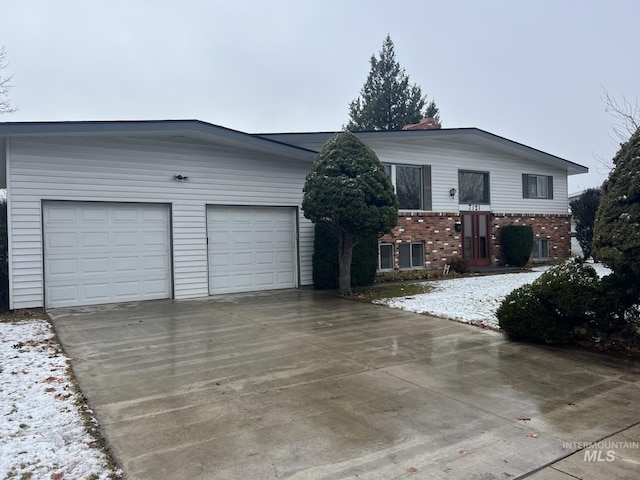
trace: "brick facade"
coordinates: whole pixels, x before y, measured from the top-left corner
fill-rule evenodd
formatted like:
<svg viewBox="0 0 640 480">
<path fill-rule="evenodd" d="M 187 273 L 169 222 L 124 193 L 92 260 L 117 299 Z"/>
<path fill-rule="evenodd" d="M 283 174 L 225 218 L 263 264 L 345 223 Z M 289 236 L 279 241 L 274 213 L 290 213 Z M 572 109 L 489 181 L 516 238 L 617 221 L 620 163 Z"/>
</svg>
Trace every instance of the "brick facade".
<svg viewBox="0 0 640 480">
<path fill-rule="evenodd" d="M 533 229 L 534 238 L 544 238 L 548 240 L 549 260 L 559 260 L 567 258 L 571 256 L 571 215 L 567 214 L 563 215 L 559 214 L 502 214 L 498 213 L 492 215 L 492 260 L 493 264 L 501 264 L 500 245 L 500 238 L 499 229 L 503 226 L 512 224 L 519 225 L 530 225 Z"/>
<path fill-rule="evenodd" d="M 456 232 L 456 224 L 460 225 L 461 217 L 459 213 L 406 212 L 399 215 L 398 224 L 391 233 L 382 237 L 379 242 L 394 245 L 394 269 L 399 269 L 399 244 L 416 242 L 424 244 L 424 269 L 439 270 L 449 263 L 451 257 L 463 255 L 462 246 L 462 232 Z M 558 260 L 569 257 L 571 253 L 570 237 L 571 215 L 545 214 L 498 214 L 491 214 L 491 237 L 490 235 L 492 265 L 499 265 L 503 264 L 500 252 L 500 228 L 508 224 L 525 225 L 532 225 L 534 238 L 548 238 L 549 254 L 549 260 Z"/>
</svg>

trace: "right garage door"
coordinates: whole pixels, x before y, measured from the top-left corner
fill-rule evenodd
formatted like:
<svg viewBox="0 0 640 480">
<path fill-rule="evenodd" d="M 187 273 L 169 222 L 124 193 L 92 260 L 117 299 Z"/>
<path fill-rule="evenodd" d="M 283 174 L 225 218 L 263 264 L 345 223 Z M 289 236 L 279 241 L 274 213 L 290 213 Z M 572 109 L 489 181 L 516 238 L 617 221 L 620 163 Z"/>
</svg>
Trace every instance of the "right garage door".
<svg viewBox="0 0 640 480">
<path fill-rule="evenodd" d="M 209 294 L 216 294 L 255 291 L 275 289 L 293 288 L 297 286 L 296 253 L 296 232 L 295 209 L 287 207 L 208 206 L 207 213 L 209 279 Z"/>
</svg>

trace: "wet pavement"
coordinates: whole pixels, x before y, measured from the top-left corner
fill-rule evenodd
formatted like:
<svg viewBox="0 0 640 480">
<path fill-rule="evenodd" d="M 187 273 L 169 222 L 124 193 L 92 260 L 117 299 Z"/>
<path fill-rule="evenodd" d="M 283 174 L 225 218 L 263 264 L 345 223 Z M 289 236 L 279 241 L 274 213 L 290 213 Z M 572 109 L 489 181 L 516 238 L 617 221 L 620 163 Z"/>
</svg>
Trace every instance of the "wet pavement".
<svg viewBox="0 0 640 480">
<path fill-rule="evenodd" d="M 286 291 L 179 301 L 170 300 L 53 310 L 49 313 L 81 386 L 127 479 L 420 479 L 508 479 L 529 477 L 538 480 L 640 478 L 640 364 L 586 352 L 510 342 L 499 333 L 436 318 L 336 298 L 328 294 L 305 290 Z M 584 449 L 586 442 L 601 441 L 600 445 Z"/>
</svg>

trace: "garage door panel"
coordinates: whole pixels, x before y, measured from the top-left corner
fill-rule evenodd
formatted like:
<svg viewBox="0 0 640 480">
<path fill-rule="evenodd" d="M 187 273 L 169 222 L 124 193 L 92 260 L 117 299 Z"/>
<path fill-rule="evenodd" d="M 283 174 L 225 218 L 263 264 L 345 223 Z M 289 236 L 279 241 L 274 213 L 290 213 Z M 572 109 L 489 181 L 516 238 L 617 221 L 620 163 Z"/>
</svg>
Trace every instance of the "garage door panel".
<svg viewBox="0 0 640 480">
<path fill-rule="evenodd" d="M 296 286 L 295 213 L 294 208 L 209 206 L 207 210 L 207 219 L 209 243 L 209 258 L 210 294 L 264 290 L 278 288 L 292 288 Z"/>
<path fill-rule="evenodd" d="M 274 263 L 274 259 L 275 255 L 274 252 L 257 252 L 255 256 L 255 261 L 257 265 L 270 265 Z"/>
<path fill-rule="evenodd" d="M 169 298 L 171 285 L 169 217 L 167 206 L 148 204 L 112 204 L 69 202 L 46 202 L 44 207 L 46 304 L 48 308 L 162 298 Z M 147 223 L 143 221 L 146 215 L 151 221 Z"/>
<path fill-rule="evenodd" d="M 57 298 L 58 298 L 60 302 L 64 303 L 67 305 L 76 305 L 80 297 L 79 290 L 79 286 L 75 285 L 63 285 L 61 286 L 51 287 L 48 291 Z"/>
<path fill-rule="evenodd" d="M 211 267 L 223 267 L 227 267 L 231 266 L 231 253 L 218 253 L 214 254 L 209 254 L 209 262 Z M 212 269 L 216 270 L 215 268 Z"/>
<path fill-rule="evenodd" d="M 80 232 L 76 235 L 80 238 L 80 248 L 87 249 L 104 249 L 108 248 L 109 244 L 109 231 L 101 231 L 99 232 L 94 232 L 90 233 Z"/>
<path fill-rule="evenodd" d="M 137 224 L 139 221 L 139 211 L 130 209 L 125 207 L 126 208 L 114 208 L 112 211 L 112 221 L 113 225 L 117 226 L 120 224 Z"/>
<path fill-rule="evenodd" d="M 272 285 L 276 284 L 275 278 L 275 274 L 271 272 L 269 273 L 257 273 L 256 276 L 256 283 L 258 286 L 265 287 L 274 286 Z"/>
<path fill-rule="evenodd" d="M 87 258 L 81 259 L 80 264 L 80 268 L 78 273 L 81 275 L 104 274 L 108 274 L 110 271 L 109 258 L 99 257 L 101 258 Z"/>
<path fill-rule="evenodd" d="M 74 233 L 48 233 L 45 237 L 47 244 L 53 249 L 57 248 L 66 249 L 74 249 L 78 248 L 78 236 Z"/>
<path fill-rule="evenodd" d="M 160 230 L 157 231 L 143 232 L 142 237 L 142 245 L 145 247 L 159 247 L 163 248 L 167 247 L 167 238 L 166 231 Z"/>
<path fill-rule="evenodd" d="M 136 232 L 114 232 L 112 238 L 112 243 L 114 248 L 137 248 L 139 245 L 140 233 Z"/>
<path fill-rule="evenodd" d="M 47 262 L 47 269 L 51 275 L 56 276 L 77 275 L 78 271 L 78 264 L 77 259 L 73 258 L 63 258 Z"/>
<path fill-rule="evenodd" d="M 232 267 L 245 267 L 249 266 L 250 267 L 253 263 L 253 254 L 248 252 L 239 253 L 233 253 L 231 257 L 232 259 Z"/>
<path fill-rule="evenodd" d="M 111 264 L 113 269 L 113 273 L 123 274 L 139 272 L 140 270 L 140 259 L 138 256 L 128 255 L 124 256 L 118 255 L 113 255 L 107 264 Z"/>
<path fill-rule="evenodd" d="M 165 273 L 167 266 L 166 259 L 166 255 L 146 255 L 137 261 L 142 261 L 142 272 L 147 273 L 153 273 L 161 271 Z"/>
<path fill-rule="evenodd" d="M 45 211 L 45 222 L 50 224 L 53 223 L 76 223 L 77 211 L 72 209 L 52 207 Z"/>
<path fill-rule="evenodd" d="M 169 289 L 170 285 L 168 280 L 147 280 L 142 282 L 142 287 L 146 297 L 150 296 L 161 295 Z"/>
</svg>

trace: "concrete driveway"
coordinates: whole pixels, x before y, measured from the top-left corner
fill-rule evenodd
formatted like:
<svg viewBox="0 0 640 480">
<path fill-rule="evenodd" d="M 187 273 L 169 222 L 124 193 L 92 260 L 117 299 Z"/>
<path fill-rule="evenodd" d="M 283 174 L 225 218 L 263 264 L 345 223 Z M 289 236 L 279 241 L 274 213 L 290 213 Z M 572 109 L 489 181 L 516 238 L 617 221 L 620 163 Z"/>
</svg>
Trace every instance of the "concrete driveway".
<svg viewBox="0 0 640 480">
<path fill-rule="evenodd" d="M 510 479 L 530 475 L 535 479 L 610 478 L 637 478 L 640 471 L 640 426 L 640 366 L 600 355 L 508 342 L 501 334 L 446 320 L 344 300 L 313 291 L 292 290 L 279 292 L 184 301 L 160 301 L 54 310 L 49 313 L 83 390 L 127 479 L 400 479 Z M 579 450 L 581 443 L 602 440 L 600 458 Z M 614 461 L 607 461 L 608 451 L 614 451 Z"/>
</svg>

